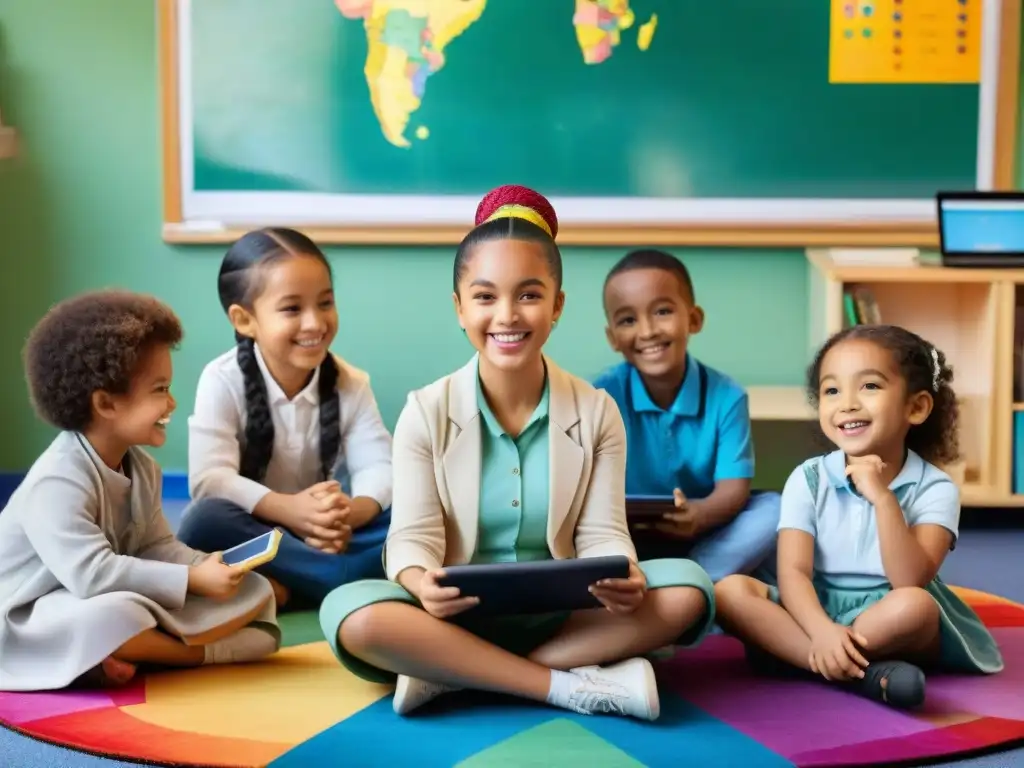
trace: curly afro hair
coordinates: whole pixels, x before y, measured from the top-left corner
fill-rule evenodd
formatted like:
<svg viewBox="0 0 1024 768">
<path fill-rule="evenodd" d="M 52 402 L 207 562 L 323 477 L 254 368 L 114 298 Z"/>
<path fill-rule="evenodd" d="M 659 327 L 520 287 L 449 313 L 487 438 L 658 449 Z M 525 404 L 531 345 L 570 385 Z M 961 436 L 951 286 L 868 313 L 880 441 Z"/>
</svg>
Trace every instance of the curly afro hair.
<svg viewBox="0 0 1024 768">
<path fill-rule="evenodd" d="M 54 305 L 31 331 L 24 349 L 24 364 L 32 404 L 41 418 L 61 430 L 83 431 L 92 421 L 92 394 L 100 389 L 117 395 L 127 393 L 139 359 L 154 345 L 163 344 L 173 348 L 180 343 L 183 333 L 180 321 L 168 306 L 151 296 L 118 290 L 102 290 L 83 294 Z"/>
</svg>

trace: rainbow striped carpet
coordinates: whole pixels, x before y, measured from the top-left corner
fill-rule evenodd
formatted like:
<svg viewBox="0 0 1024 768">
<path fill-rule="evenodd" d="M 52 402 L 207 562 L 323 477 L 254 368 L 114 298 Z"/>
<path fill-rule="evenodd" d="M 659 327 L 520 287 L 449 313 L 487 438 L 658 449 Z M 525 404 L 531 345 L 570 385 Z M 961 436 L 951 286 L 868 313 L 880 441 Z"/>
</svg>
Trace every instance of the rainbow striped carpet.
<svg viewBox="0 0 1024 768">
<path fill-rule="evenodd" d="M 399 765 L 480 767 L 550 765 L 570 760 L 597 766 L 678 766 L 681 761 L 700 766 L 825 766 L 866 765 L 949 757 L 1024 739 L 1024 605 L 977 591 L 958 589 L 996 635 L 1006 659 L 1006 671 L 993 677 L 931 676 L 927 708 L 915 714 L 900 713 L 816 683 L 759 679 L 747 672 L 738 642 L 713 635 L 699 647 L 656 664 L 662 693 L 662 717 L 654 724 L 613 717 L 584 717 L 499 696 L 465 693 L 447 695 L 408 719 L 394 716 L 389 688 L 356 680 L 335 662 L 311 613 L 283 616 L 287 648 L 260 665 L 208 668 L 151 674 L 116 693 L 0 694 L 0 723 L 31 737 L 104 756 L 166 765 L 288 768 L 342 762 L 349 766 Z"/>
</svg>

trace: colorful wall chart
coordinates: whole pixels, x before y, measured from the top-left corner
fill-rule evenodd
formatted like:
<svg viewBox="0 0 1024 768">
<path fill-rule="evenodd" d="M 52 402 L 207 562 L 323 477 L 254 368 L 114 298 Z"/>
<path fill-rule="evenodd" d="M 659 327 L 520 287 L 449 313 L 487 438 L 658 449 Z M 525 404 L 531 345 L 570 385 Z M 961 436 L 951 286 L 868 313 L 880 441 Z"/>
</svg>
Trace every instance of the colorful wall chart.
<svg viewBox="0 0 1024 768">
<path fill-rule="evenodd" d="M 978 83 L 980 78 L 980 55 L 982 0 L 831 0 L 829 82 L 839 84 L 891 83 L 898 84 Z"/>
</svg>

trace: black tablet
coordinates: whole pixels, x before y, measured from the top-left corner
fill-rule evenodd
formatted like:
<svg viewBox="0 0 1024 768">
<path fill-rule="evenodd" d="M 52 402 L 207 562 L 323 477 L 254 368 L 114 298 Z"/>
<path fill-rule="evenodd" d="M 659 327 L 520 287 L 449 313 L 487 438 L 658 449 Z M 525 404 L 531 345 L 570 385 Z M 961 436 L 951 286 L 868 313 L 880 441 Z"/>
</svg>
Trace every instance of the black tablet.
<svg viewBox="0 0 1024 768">
<path fill-rule="evenodd" d="M 458 587 L 462 596 L 480 597 L 480 604 L 461 615 L 508 615 L 533 614 L 588 609 L 601 607 L 601 603 L 588 591 L 590 586 L 602 579 L 629 578 L 629 559 L 622 555 L 586 558 L 456 566 L 444 567 L 445 577 L 439 580 L 440 585 Z"/>
<path fill-rule="evenodd" d="M 633 522 L 641 520 L 656 521 L 662 520 L 665 514 L 676 511 L 674 497 L 670 495 L 666 496 L 654 495 L 626 495 L 626 513 L 628 521 Z"/>
</svg>

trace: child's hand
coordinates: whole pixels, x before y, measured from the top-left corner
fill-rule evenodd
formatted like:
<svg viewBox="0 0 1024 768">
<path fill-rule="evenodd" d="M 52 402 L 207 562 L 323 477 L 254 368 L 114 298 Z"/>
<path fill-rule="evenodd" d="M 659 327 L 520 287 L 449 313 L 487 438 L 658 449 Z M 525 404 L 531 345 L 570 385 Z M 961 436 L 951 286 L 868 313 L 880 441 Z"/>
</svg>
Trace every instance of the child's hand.
<svg viewBox="0 0 1024 768">
<path fill-rule="evenodd" d="M 679 538 L 690 539 L 698 535 L 702 529 L 698 506 L 686 498 L 680 489 L 676 488 L 673 494 L 674 498 L 675 512 L 666 513 L 663 517 L 665 521 L 656 525 L 656 529 L 662 532 Z"/>
<path fill-rule="evenodd" d="M 857 490 L 866 500 L 876 505 L 889 490 L 881 477 L 886 465 L 877 455 L 870 455 L 856 458 L 850 457 L 845 473 L 851 479 Z"/>
<path fill-rule="evenodd" d="M 625 579 L 605 579 L 597 582 L 590 587 L 590 591 L 610 612 L 620 614 L 629 614 L 636 610 L 642 603 L 646 590 L 646 579 L 642 571 L 635 563 L 630 562 L 629 576 Z"/>
<path fill-rule="evenodd" d="M 352 529 L 350 522 L 352 514 L 351 509 L 351 498 L 340 490 L 340 485 L 335 481 L 329 481 L 312 487 L 308 492 L 323 505 L 329 505 L 336 515 L 333 527 L 341 534 L 333 539 L 310 536 L 305 539 L 305 544 L 330 554 L 338 554 L 346 550 L 351 537 Z"/>
<path fill-rule="evenodd" d="M 336 553 L 342 551 L 347 545 L 352 530 L 347 526 L 347 496 L 341 492 L 339 484 L 335 481 L 327 481 L 315 485 L 301 492 L 292 495 L 291 518 L 288 527 L 309 545 L 326 552 Z"/>
<path fill-rule="evenodd" d="M 189 568 L 188 579 L 188 592 L 216 600 L 225 600 L 234 596 L 246 572 L 240 569 L 224 564 L 221 553 L 214 553 L 200 563 Z"/>
<path fill-rule="evenodd" d="M 866 647 L 867 643 L 866 639 L 848 627 L 833 623 L 829 628 L 811 638 L 812 645 L 808 660 L 811 671 L 822 676 L 826 679 L 839 681 L 864 677 L 863 667 L 868 666 L 868 661 L 859 649 Z"/>
<path fill-rule="evenodd" d="M 416 591 L 416 595 L 425 610 L 435 618 L 446 619 L 463 612 L 480 603 L 479 597 L 460 597 L 460 590 L 456 587 L 443 587 L 436 581 L 444 575 L 444 570 L 424 571 Z"/>
</svg>

